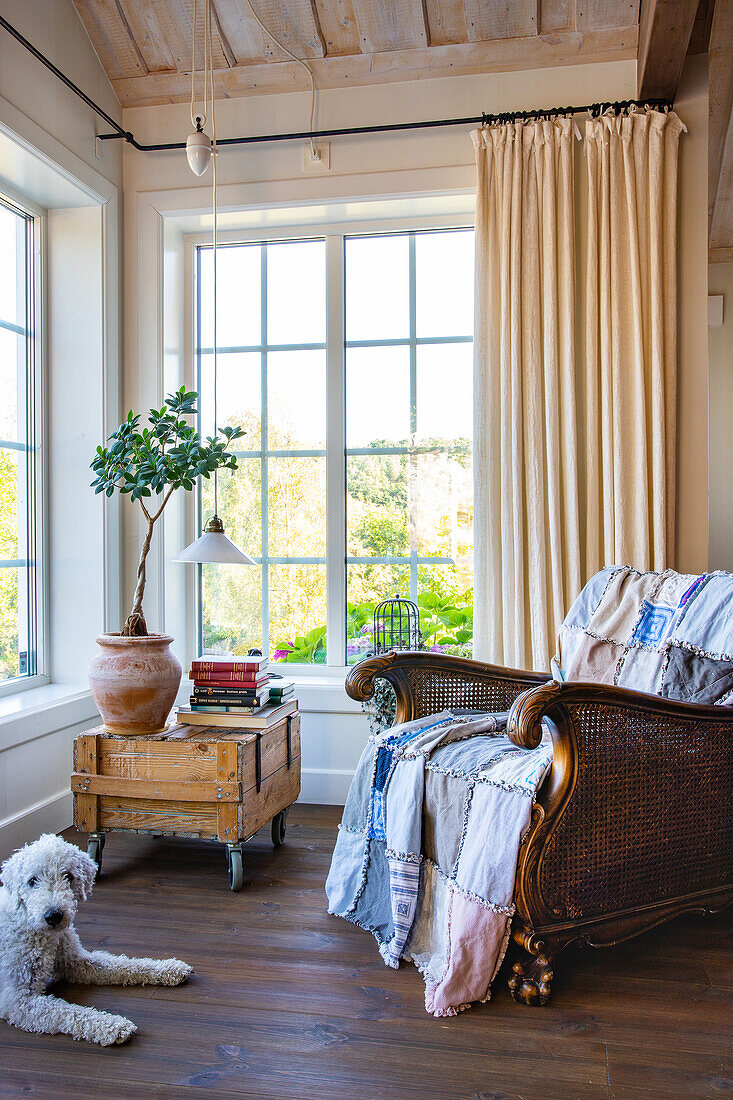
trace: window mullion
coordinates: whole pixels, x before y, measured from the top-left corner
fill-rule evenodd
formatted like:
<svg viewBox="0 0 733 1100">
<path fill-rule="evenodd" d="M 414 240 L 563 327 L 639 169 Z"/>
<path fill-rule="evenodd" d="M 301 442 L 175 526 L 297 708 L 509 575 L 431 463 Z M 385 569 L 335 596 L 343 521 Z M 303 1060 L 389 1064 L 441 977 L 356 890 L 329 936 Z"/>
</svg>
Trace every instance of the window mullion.
<svg viewBox="0 0 733 1100">
<path fill-rule="evenodd" d="M 410 599 L 416 603 L 418 592 L 417 559 L 418 552 L 414 511 L 416 500 L 416 484 L 417 478 L 416 457 L 414 449 L 417 430 L 417 363 L 416 326 L 416 246 L 415 233 L 410 233 L 409 238 L 409 338 L 410 358 L 409 375 L 410 397 L 410 453 L 408 457 L 408 498 L 410 538 Z"/>
<path fill-rule="evenodd" d="M 346 526 L 345 415 L 344 279 L 344 238 L 340 233 L 326 236 L 327 362 L 327 444 L 326 467 L 327 587 L 327 664 L 343 666 L 346 662 L 345 612 L 346 608 L 346 565 L 345 560 Z"/>
<path fill-rule="evenodd" d="M 269 443 L 268 433 L 267 334 L 267 246 L 264 242 L 261 246 L 261 387 L 261 498 L 262 582 L 262 652 L 269 655 L 269 509 L 268 505 L 269 485 L 268 459 L 267 454 Z"/>
</svg>

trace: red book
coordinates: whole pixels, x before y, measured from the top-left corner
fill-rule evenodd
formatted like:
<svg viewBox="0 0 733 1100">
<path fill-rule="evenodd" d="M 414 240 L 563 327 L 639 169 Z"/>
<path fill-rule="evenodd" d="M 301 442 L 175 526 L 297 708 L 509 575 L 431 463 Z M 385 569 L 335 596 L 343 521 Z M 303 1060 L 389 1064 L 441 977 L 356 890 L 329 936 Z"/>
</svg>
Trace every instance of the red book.
<svg viewBox="0 0 733 1100">
<path fill-rule="evenodd" d="M 248 671 L 230 671 L 217 669 L 209 671 L 201 671 L 192 666 L 188 676 L 197 684 L 205 685 L 216 684 L 223 686 L 231 686 L 232 684 L 243 685 L 250 687 L 259 687 L 268 682 L 269 678 L 267 673 L 259 673 Z"/>
<path fill-rule="evenodd" d="M 192 661 L 192 671 L 197 672 L 209 672 L 214 671 L 227 672 L 243 672 L 258 673 L 267 666 L 269 660 L 265 657 L 239 658 L 219 658 L 213 657 L 201 658 Z"/>
</svg>

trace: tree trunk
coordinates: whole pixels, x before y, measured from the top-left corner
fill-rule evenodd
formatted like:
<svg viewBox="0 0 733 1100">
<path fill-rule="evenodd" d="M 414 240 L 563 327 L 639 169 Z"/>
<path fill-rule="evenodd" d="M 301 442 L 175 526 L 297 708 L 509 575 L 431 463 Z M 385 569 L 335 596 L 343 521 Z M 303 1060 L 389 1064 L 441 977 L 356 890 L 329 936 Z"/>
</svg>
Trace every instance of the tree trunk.
<svg viewBox="0 0 733 1100">
<path fill-rule="evenodd" d="M 146 559 L 150 548 L 154 525 L 154 519 L 150 518 L 148 522 L 147 533 L 142 545 L 137 572 L 137 581 L 132 608 L 123 628 L 122 635 L 127 637 L 142 636 L 148 636 L 148 631 L 142 607 L 146 581 Z"/>
</svg>

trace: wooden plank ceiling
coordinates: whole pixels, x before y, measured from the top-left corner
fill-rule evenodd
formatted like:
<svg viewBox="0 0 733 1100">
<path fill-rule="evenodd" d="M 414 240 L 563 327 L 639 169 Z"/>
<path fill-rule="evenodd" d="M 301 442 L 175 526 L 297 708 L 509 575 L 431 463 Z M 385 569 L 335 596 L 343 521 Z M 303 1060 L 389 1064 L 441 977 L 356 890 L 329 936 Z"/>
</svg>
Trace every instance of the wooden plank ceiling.
<svg viewBox="0 0 733 1100">
<path fill-rule="evenodd" d="M 636 57 L 640 0 L 252 0 L 260 19 L 289 50 L 312 65 L 317 87 L 330 88 L 471 73 L 507 71 Z M 73 0 L 122 105 L 128 107 L 187 101 L 190 91 L 193 0 Z M 262 33 L 244 0 L 214 0 L 214 62 L 218 70 L 217 95 L 233 97 L 308 88 L 307 75 Z M 203 41 L 203 2 L 198 3 L 199 42 Z"/>
<path fill-rule="evenodd" d="M 712 261 L 733 262 L 733 0 L 717 0 L 713 15 L 709 48 L 709 126 L 708 130 L 709 168 L 709 228 L 710 257 Z"/>
</svg>

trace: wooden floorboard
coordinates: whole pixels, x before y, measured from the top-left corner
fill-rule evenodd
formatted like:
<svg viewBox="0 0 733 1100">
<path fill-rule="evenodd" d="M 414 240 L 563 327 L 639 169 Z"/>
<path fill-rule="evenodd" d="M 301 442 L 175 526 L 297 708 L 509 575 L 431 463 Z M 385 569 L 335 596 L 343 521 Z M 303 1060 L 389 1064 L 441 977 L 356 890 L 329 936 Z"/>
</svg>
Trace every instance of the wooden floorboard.
<svg viewBox="0 0 733 1100">
<path fill-rule="evenodd" d="M 274 852 L 265 829 L 245 847 L 245 887 L 238 896 L 229 892 L 222 848 L 207 843 L 159 840 L 124 834 L 107 837 L 103 873 L 90 900 L 81 908 L 76 924 L 85 945 L 133 954 L 176 955 L 195 965 L 189 984 L 176 988 L 57 987 L 60 996 L 131 1017 L 139 1030 L 127 1046 L 102 1049 L 55 1036 L 30 1035 L 0 1023 L 0 1096 L 142 1098 L 247 1097 L 304 1100 L 389 1100 L 393 1097 L 492 1100 L 647 1100 L 725 1096 L 733 1092 L 733 1067 L 730 1059 L 733 994 L 730 919 L 686 917 L 606 951 L 571 949 L 559 957 L 550 1005 L 531 1010 L 513 1003 L 506 988 L 508 961 L 495 983 L 493 1001 L 453 1018 L 435 1019 L 425 1013 L 422 980 L 414 967 L 385 968 L 370 934 L 326 913 L 324 885 L 340 813 L 338 808 L 302 806 L 291 811 L 285 847 Z"/>
</svg>

